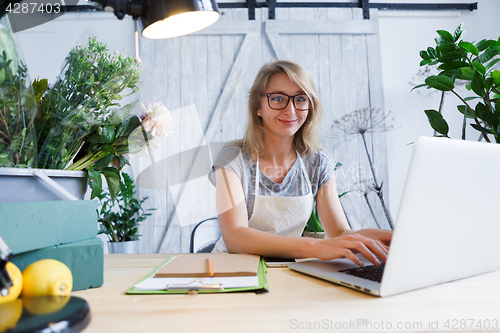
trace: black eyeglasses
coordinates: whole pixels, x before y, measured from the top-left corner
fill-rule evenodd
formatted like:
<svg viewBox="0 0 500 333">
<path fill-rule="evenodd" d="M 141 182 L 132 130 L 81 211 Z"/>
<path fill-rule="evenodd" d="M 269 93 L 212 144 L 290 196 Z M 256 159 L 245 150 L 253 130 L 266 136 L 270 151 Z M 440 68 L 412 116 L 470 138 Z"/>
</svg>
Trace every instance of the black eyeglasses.
<svg viewBox="0 0 500 333">
<path fill-rule="evenodd" d="M 285 109 L 288 105 L 291 98 L 295 109 L 299 111 L 304 111 L 309 110 L 310 106 L 311 106 L 311 102 L 309 98 L 306 94 L 299 94 L 294 96 L 290 96 L 286 94 L 280 93 L 266 93 L 260 95 L 268 97 L 268 104 L 271 109 L 280 110 Z"/>
</svg>

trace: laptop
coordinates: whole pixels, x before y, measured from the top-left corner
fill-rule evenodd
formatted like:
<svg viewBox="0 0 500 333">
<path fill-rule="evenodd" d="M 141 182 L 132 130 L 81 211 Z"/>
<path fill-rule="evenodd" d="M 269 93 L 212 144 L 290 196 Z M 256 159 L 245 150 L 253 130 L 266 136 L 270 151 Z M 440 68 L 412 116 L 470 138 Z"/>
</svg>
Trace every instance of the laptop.
<svg viewBox="0 0 500 333">
<path fill-rule="evenodd" d="M 377 273 L 378 268 L 362 257 L 365 265 L 362 269 L 346 258 L 327 261 L 314 260 L 290 263 L 288 268 L 323 279 L 369 294 L 384 297 L 452 281 L 500 269 L 500 257 L 498 253 L 498 236 L 500 232 L 500 217 L 499 213 L 500 197 L 500 144 L 478 142 L 432 137 L 421 137 L 415 143 L 395 228 L 387 260 L 382 271 Z"/>
</svg>

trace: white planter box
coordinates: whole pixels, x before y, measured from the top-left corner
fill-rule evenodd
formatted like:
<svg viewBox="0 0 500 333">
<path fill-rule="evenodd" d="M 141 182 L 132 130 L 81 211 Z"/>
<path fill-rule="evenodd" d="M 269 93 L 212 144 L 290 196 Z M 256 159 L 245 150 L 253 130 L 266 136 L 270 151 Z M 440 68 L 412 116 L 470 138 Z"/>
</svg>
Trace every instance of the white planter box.
<svg viewBox="0 0 500 333">
<path fill-rule="evenodd" d="M 40 201 L 65 200 L 80 200 L 84 199 L 87 188 L 87 173 L 83 171 L 76 171 L 43 169 L 21 168 L 0 168 L 0 202 L 17 202 Z"/>
</svg>

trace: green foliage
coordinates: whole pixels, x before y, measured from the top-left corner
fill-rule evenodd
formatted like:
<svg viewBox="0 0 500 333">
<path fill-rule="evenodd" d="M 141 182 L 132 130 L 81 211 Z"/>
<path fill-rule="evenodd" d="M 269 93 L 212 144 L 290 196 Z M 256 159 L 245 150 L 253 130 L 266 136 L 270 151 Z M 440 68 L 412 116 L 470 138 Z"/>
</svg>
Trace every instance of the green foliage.
<svg viewBox="0 0 500 333">
<path fill-rule="evenodd" d="M 429 86 L 436 89 L 444 91 L 450 91 L 454 89 L 454 82 L 449 77 L 443 76 L 431 76 L 427 78 L 426 77 L 425 83 Z"/>
<path fill-rule="evenodd" d="M 420 65 L 437 65 L 440 72 L 436 75 L 428 77 L 423 84 L 414 88 L 426 87 L 444 91 L 449 91 L 458 97 L 462 104 L 457 108 L 463 116 L 462 137 L 465 140 L 466 119 L 473 119 L 472 127 L 483 134 L 484 139 L 489 142 L 488 135 L 492 135 L 497 143 L 500 143 L 500 94 L 500 71 L 497 64 L 500 60 L 500 40 L 482 40 L 476 43 L 468 42 L 462 40 L 463 33 L 461 24 L 453 34 L 443 30 L 437 30 L 439 36 L 435 39 L 436 47 L 429 47 L 425 50 L 420 51 L 421 60 Z M 425 110 L 432 128 L 442 135 L 448 136 L 448 125 L 445 119 L 435 110 Z M 465 81 L 467 90 L 471 92 L 476 96 L 462 97 L 455 90 L 456 80 Z M 470 102 L 476 99 L 482 100 L 474 107 Z"/>
<path fill-rule="evenodd" d="M 102 180 L 98 176 L 106 179 L 111 198 L 114 199 L 119 189 L 120 174 L 119 172 L 125 165 L 129 163 L 124 154 L 135 153 L 139 152 L 145 144 L 149 143 L 149 136 L 145 134 L 138 116 L 131 115 L 122 121 L 112 125 L 108 125 L 98 126 L 91 135 L 87 137 L 85 142 L 82 147 L 81 152 L 82 157 L 65 169 L 70 170 L 93 170 L 92 175 L 89 179 L 89 184 L 92 190 L 91 199 L 101 192 L 102 186 Z"/>
<path fill-rule="evenodd" d="M 324 232 L 324 230 L 320 221 L 318 214 L 316 205 L 314 205 L 314 208 L 310 218 L 307 223 L 305 229 L 305 231 L 313 232 L 315 233 L 320 232 Z"/>
<path fill-rule="evenodd" d="M 60 76 L 52 88 L 47 91 L 40 105 L 36 129 L 39 143 L 39 168 L 65 169 L 82 147 L 87 137 L 96 131 L 111 128 L 117 123 L 125 119 L 135 103 L 123 106 L 119 102 L 122 98 L 137 91 L 140 72 L 138 65 L 134 62 L 134 58 L 120 54 L 110 55 L 105 44 L 97 41 L 95 37 L 90 37 L 87 46 L 77 46 L 70 51 Z"/>
<path fill-rule="evenodd" d="M 36 110 L 36 105 L 33 93 L 27 85 L 27 67 L 21 62 L 15 71 L 12 70 L 12 59 L 8 58 L 7 51 L 3 50 L 0 56 L 0 167 L 29 167 L 34 166 L 36 155 L 36 141 L 33 123 Z"/>
<path fill-rule="evenodd" d="M 6 50 L 7 58 L 11 60 L 9 67 L 11 72 L 11 73 L 15 73 L 17 70 L 20 62 L 15 43 L 14 35 L 10 26 L 9 20 L 7 15 L 0 18 L 0 49 L 2 52 Z"/>
<path fill-rule="evenodd" d="M 35 79 L 32 84 L 33 91 L 36 101 L 37 104 L 41 104 L 43 97 L 47 91 L 48 89 L 48 80 L 46 79 Z"/>
<path fill-rule="evenodd" d="M 91 199 L 95 198 L 102 190 L 104 177 L 107 183 L 111 200 L 114 200 L 120 189 L 120 171 L 129 161 L 122 155 L 129 153 L 128 138 L 132 133 L 140 130 L 140 121 L 138 117 L 130 114 L 137 102 L 122 106 L 120 102 L 124 97 L 134 93 L 139 89 L 138 85 L 140 70 L 133 58 L 116 52 L 112 56 L 105 45 L 92 36 L 86 46 L 77 46 L 72 49 L 66 59 L 61 74 L 53 86 L 49 89 L 47 80 L 35 80 L 32 85 L 39 108 L 36 120 L 36 130 L 38 141 L 38 168 L 49 169 L 89 170 L 89 185 L 92 190 Z"/>
<path fill-rule="evenodd" d="M 121 242 L 125 241 L 138 240 L 139 237 L 137 228 L 140 223 L 145 220 L 152 214 L 148 211 L 156 210 L 152 208 L 144 210 L 141 205 L 149 198 L 145 197 L 140 200 L 134 198 L 135 190 L 135 186 L 130 176 L 126 173 L 122 173 L 121 181 L 119 181 L 119 190 L 116 196 L 116 200 L 112 200 L 110 193 L 102 190 L 97 196 L 100 201 L 100 210 L 98 210 L 98 220 L 100 224 L 99 234 L 106 234 L 111 242 Z M 95 172 L 89 172 L 90 175 Z"/>
<path fill-rule="evenodd" d="M 425 112 L 428 118 L 428 120 L 432 128 L 437 132 L 443 135 L 443 136 L 447 136 L 449 131 L 449 127 L 447 123 L 439 112 L 431 109 L 432 110 L 425 110 Z"/>
<path fill-rule="evenodd" d="M 100 42 L 94 37 L 89 38 L 87 46 L 77 46 L 72 49 L 66 59 L 60 75 L 54 85 L 50 88 L 47 79 L 35 79 L 31 85 L 27 84 L 27 68 L 19 62 L 12 34 L 2 17 L 0 21 L 0 114 L 0 167 L 35 167 L 45 169 L 85 170 L 89 172 L 89 184 L 92 190 L 91 200 L 102 192 L 104 178 L 107 183 L 111 201 L 115 199 L 120 190 L 120 170 L 129 162 L 124 155 L 128 153 L 136 153 L 149 143 L 149 136 L 144 131 L 139 118 L 131 113 L 137 102 L 122 105 L 121 101 L 124 97 L 135 93 L 138 89 L 140 70 L 133 57 L 118 53 L 110 54 L 105 44 Z"/>
</svg>

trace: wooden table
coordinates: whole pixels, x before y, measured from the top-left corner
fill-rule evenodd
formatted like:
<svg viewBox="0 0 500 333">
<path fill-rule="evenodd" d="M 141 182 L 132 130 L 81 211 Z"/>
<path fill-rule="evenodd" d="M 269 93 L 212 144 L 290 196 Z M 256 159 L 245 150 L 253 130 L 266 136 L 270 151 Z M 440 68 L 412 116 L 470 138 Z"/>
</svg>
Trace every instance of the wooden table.
<svg viewBox="0 0 500 333">
<path fill-rule="evenodd" d="M 73 292 L 72 295 L 86 299 L 91 306 L 92 320 L 86 332 L 218 332 L 242 333 L 247 332 L 366 332 L 463 331 L 476 332 L 487 327 L 500 331 L 500 271 L 485 274 L 445 284 L 386 298 L 378 298 L 367 295 L 283 268 L 268 268 L 269 292 L 264 294 L 246 293 L 223 294 L 175 295 L 125 295 L 125 291 L 167 258 L 170 254 L 140 254 L 136 255 L 105 255 L 104 284 L 99 288 Z"/>
</svg>

